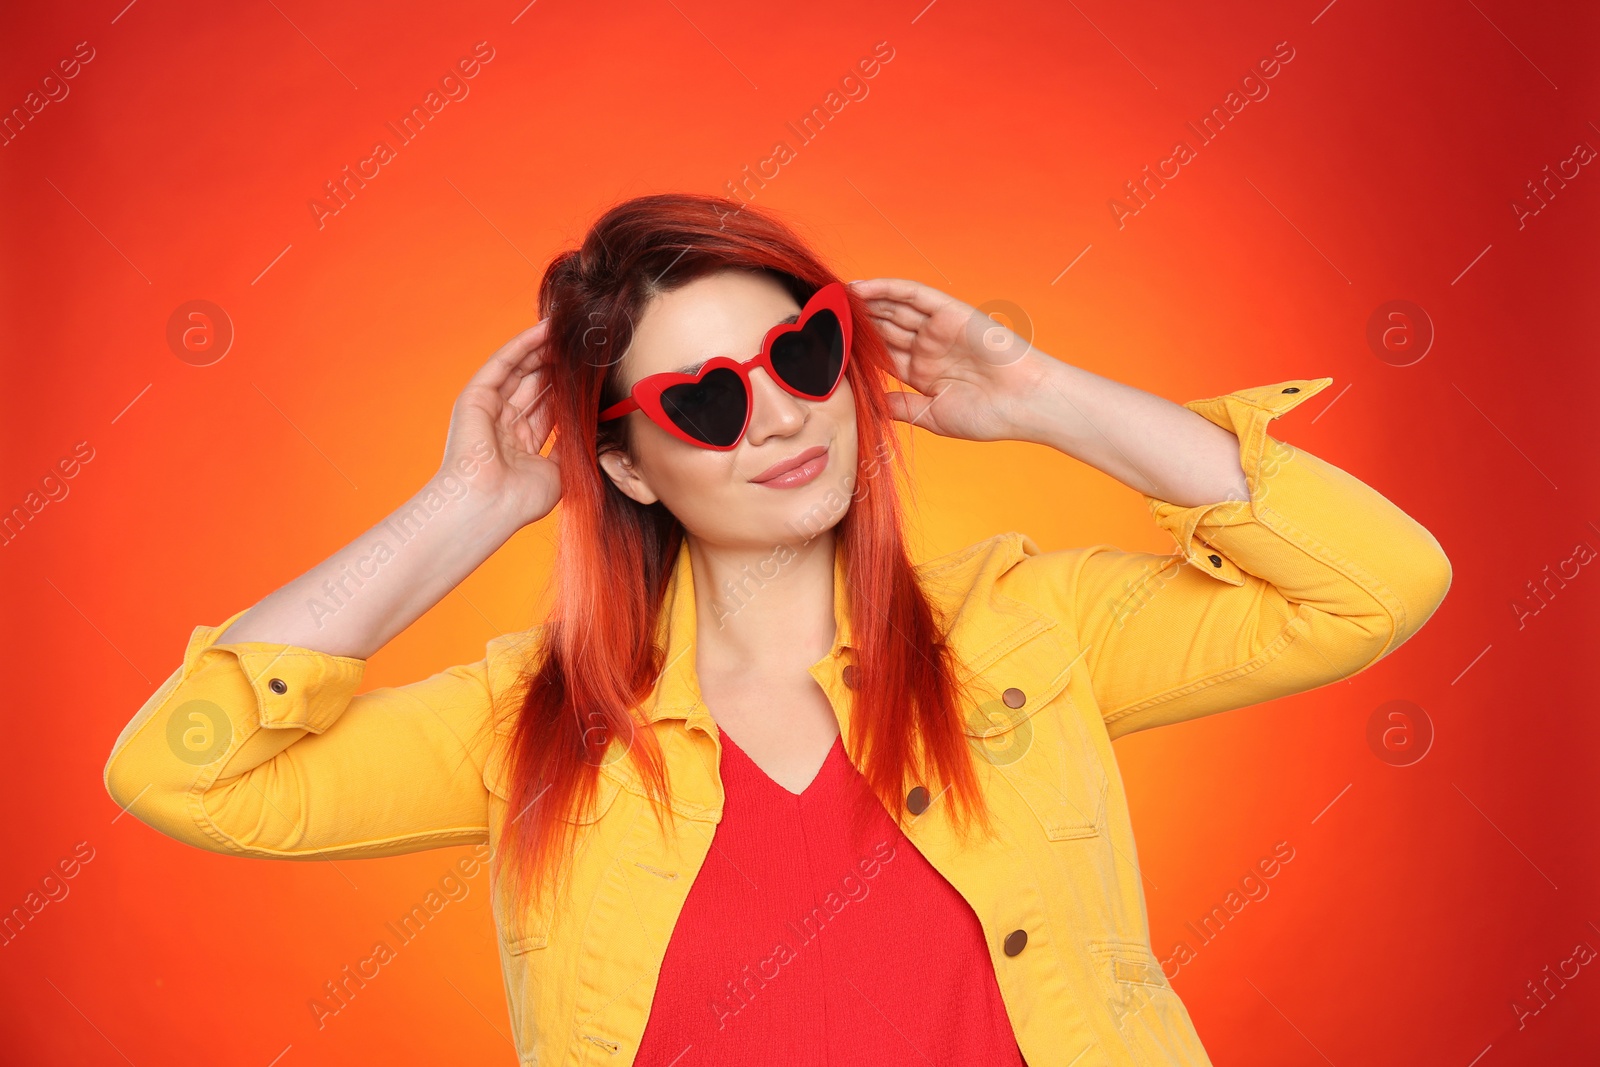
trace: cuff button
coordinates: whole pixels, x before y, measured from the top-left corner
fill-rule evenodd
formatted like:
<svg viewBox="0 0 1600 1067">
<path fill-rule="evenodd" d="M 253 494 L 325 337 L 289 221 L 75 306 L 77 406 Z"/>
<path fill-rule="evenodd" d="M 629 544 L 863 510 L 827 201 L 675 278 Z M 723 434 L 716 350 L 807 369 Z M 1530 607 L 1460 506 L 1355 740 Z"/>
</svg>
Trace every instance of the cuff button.
<svg viewBox="0 0 1600 1067">
<path fill-rule="evenodd" d="M 287 691 L 287 685 L 283 680 L 276 678 L 272 678 L 268 684 L 270 689 L 275 693 L 281 695 Z"/>
</svg>

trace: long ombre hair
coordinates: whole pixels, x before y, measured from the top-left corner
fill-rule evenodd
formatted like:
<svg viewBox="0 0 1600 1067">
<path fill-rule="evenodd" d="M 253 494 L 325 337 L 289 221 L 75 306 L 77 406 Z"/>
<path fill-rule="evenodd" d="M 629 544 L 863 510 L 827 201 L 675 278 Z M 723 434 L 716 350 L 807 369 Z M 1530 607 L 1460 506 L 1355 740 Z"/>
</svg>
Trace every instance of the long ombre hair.
<svg viewBox="0 0 1600 1067">
<path fill-rule="evenodd" d="M 601 408 L 623 398 L 620 363 L 647 301 L 700 277 L 729 269 L 768 273 L 802 305 L 834 276 L 800 238 L 775 216 L 738 201 L 709 195 L 676 193 L 639 196 L 607 210 L 577 248 L 557 255 L 543 275 L 538 298 L 539 314 L 550 318 L 551 407 L 562 486 L 552 609 L 522 680 L 527 688 L 509 740 L 509 810 L 496 865 L 509 873 L 516 907 L 550 887 L 573 842 L 574 813 L 588 810 L 596 795 L 600 766 L 622 745 L 657 813 L 671 817 L 665 761 L 656 737 L 631 710 L 649 696 L 664 667 L 665 649 L 655 644 L 657 622 L 685 530 L 661 502 L 643 506 L 618 490 L 597 460 L 606 451 L 631 451 L 628 418 L 598 423 Z M 855 398 L 859 448 L 853 502 L 835 527 L 835 551 L 843 553 L 854 641 L 864 650 L 859 686 L 850 692 L 861 724 L 850 757 L 888 812 L 902 819 L 908 782 L 948 782 L 953 818 L 964 834 L 975 818 L 987 832 L 990 824 L 963 731 L 961 666 L 944 640 L 944 621 L 918 584 L 905 549 L 895 477 L 904 461 L 885 393 L 892 376 L 890 356 L 860 297 L 849 295 L 854 341 L 847 373 Z M 866 463 L 872 490 L 860 492 Z"/>
</svg>

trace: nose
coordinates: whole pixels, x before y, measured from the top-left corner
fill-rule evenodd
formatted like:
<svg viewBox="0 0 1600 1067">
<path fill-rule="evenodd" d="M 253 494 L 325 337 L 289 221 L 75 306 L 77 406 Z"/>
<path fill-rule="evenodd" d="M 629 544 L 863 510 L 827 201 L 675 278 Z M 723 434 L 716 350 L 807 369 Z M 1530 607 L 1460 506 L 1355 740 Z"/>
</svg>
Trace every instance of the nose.
<svg viewBox="0 0 1600 1067">
<path fill-rule="evenodd" d="M 763 367 L 754 369 L 750 376 L 753 406 L 746 436 L 752 445 L 758 445 L 768 438 L 790 436 L 802 427 L 808 416 L 804 402 L 778 385 Z"/>
</svg>

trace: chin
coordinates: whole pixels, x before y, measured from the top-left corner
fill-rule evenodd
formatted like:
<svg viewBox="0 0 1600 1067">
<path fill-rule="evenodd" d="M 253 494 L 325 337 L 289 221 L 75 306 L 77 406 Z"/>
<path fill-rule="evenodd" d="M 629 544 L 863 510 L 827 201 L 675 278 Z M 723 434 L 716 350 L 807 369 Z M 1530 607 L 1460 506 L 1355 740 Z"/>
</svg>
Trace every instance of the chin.
<svg viewBox="0 0 1600 1067">
<path fill-rule="evenodd" d="M 794 501 L 783 521 L 784 540 L 808 540 L 836 526 L 843 518 L 853 503 L 848 485 L 841 480 L 831 480 L 806 486 L 796 493 Z"/>
</svg>

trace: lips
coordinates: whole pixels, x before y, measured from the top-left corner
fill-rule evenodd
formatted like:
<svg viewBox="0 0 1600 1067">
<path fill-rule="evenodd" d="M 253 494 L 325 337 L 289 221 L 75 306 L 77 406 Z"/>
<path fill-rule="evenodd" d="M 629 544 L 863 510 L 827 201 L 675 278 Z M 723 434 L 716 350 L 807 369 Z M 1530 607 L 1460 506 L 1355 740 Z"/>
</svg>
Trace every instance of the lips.
<svg viewBox="0 0 1600 1067">
<path fill-rule="evenodd" d="M 758 483 L 768 481 L 798 467 L 823 454 L 827 451 L 826 446 L 818 445 L 807 449 L 788 459 L 779 462 L 766 470 L 751 480 Z"/>
</svg>

